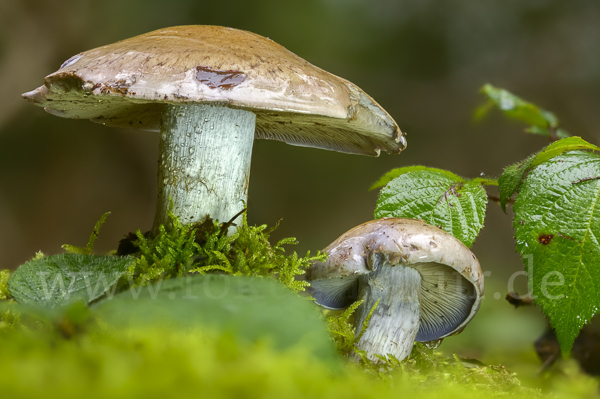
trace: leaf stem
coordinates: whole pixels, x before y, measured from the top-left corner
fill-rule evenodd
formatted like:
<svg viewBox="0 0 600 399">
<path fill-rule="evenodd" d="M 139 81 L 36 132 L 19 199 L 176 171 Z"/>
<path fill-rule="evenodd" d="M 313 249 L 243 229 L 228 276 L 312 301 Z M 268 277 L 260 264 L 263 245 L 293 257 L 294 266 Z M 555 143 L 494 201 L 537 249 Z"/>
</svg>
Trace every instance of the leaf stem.
<svg viewBox="0 0 600 399">
<path fill-rule="evenodd" d="M 550 140 L 552 143 L 557 141 L 561 139 L 560 138 L 558 135 L 558 128 L 555 126 L 549 126 L 548 129 L 550 133 Z"/>
<path fill-rule="evenodd" d="M 487 194 L 488 200 L 495 202 L 499 204 L 501 203 L 501 199 L 497 196 Z M 509 197 L 506 201 L 506 203 L 511 203 L 512 205 L 515 201 L 514 199 L 510 198 Z"/>
<path fill-rule="evenodd" d="M 600 179 L 600 176 L 596 176 L 594 177 L 590 177 L 584 178 L 571 182 L 572 185 L 584 182 L 589 181 Z"/>
</svg>

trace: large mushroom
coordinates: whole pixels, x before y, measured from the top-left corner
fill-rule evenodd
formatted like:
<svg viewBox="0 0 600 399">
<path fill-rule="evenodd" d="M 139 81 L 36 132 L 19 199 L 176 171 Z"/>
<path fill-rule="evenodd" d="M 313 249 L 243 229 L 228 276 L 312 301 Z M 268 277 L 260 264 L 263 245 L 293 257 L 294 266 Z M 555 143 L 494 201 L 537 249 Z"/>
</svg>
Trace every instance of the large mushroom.
<svg viewBox="0 0 600 399">
<path fill-rule="evenodd" d="M 406 140 L 393 119 L 374 100 L 353 84 L 314 66 L 267 38 L 245 31 L 215 26 L 181 26 L 162 29 L 81 53 L 67 60 L 58 71 L 46 76 L 43 86 L 24 94 L 24 98 L 54 115 L 68 118 L 87 119 L 109 126 L 161 131 L 158 190 L 159 194 L 154 229 L 168 220 L 169 198 L 173 200 L 173 212 L 185 223 L 202 221 L 207 215 L 226 222 L 242 209 L 247 197 L 253 139 L 258 138 L 282 141 L 295 145 L 321 148 L 348 153 L 377 156 L 381 150 L 396 154 L 406 147 Z"/>
<path fill-rule="evenodd" d="M 307 278 L 311 285 L 309 292 L 313 295 L 317 304 L 329 309 L 343 309 L 360 299 L 365 300 L 356 311 L 354 325 L 358 336 L 368 315 L 377 303 L 367 329 L 356 344 L 357 349 L 365 351 L 369 359 L 378 361 L 374 354 L 386 355 L 390 354 L 401 360 L 409 355 L 415 341 L 424 342 L 436 341 L 462 331 L 478 310 L 484 289 L 483 273 L 475 256 L 466 246 L 453 236 L 420 220 L 393 218 L 384 218 L 362 224 L 345 233 L 325 249 L 328 259 L 324 262 L 317 262 L 308 269 Z"/>
</svg>

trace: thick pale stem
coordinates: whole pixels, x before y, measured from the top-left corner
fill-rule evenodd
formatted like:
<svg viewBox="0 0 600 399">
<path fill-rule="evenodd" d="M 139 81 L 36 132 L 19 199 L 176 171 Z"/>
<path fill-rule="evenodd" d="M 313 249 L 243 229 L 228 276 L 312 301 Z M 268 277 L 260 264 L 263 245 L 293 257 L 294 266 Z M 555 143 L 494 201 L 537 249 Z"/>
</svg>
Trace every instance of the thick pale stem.
<svg viewBox="0 0 600 399">
<path fill-rule="evenodd" d="M 368 327 L 357 344 L 357 349 L 365 351 L 370 359 L 377 361 L 373 354 L 391 354 L 400 360 L 408 356 L 412 349 L 419 326 L 421 277 L 418 271 L 412 268 L 400 265 L 391 267 L 387 264 L 380 266 L 374 271 L 361 277 L 359 289 L 359 298 L 365 300 L 357 310 L 355 321 L 356 334 L 360 334 L 363 325 L 369 313 L 379 299 L 379 303 L 372 315 Z"/>
<path fill-rule="evenodd" d="M 161 132 L 159 170 L 158 175 L 158 203 L 153 229 L 156 233 L 160 224 L 168 224 L 169 197 L 173 202 L 173 213 L 185 224 L 203 221 L 207 216 L 225 223 L 242 210 L 247 199 L 252 148 L 254 136 L 255 116 L 252 112 L 220 106 L 201 104 L 193 105 L 169 105 L 164 113 Z"/>
</svg>

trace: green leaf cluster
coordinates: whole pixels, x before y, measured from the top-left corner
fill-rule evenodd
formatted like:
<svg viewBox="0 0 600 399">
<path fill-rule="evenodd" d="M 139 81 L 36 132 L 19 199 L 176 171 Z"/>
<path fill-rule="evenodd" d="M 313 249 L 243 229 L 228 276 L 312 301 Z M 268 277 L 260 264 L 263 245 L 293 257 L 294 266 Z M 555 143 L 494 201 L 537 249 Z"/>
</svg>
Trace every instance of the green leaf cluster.
<svg viewBox="0 0 600 399">
<path fill-rule="evenodd" d="M 582 151 L 569 151 L 544 161 L 530 171 L 520 187 L 514 206 L 514 226 L 517 249 L 527 266 L 534 299 L 548 317 L 555 330 L 563 352 L 568 354 L 580 330 L 597 313 L 600 306 L 600 291 L 597 286 L 600 281 L 600 196 L 600 155 Z"/>
<path fill-rule="evenodd" d="M 382 177 L 371 189 L 385 185 L 379 196 L 374 214 L 375 218 L 392 217 L 421 219 L 452 234 L 467 246 L 471 246 L 483 226 L 488 199 L 483 185 L 496 185 L 495 180 L 480 178 L 468 180 L 445 170 L 420 166 L 411 166 L 392 170 Z"/>
<path fill-rule="evenodd" d="M 554 142 L 523 160 L 505 168 L 499 179 L 500 205 L 506 213 L 506 205 L 515 194 L 513 223 L 517 251 L 521 254 L 529 278 L 530 290 L 536 304 L 540 306 L 555 330 L 563 354 L 568 355 L 580 330 L 598 311 L 600 304 L 600 292 L 597 288 L 600 277 L 600 243 L 596 237 L 600 236 L 600 216 L 598 212 L 598 199 L 600 195 L 600 154 L 600 148 L 578 137 L 570 137 L 558 127 L 558 119 L 552 114 L 503 90 L 487 85 L 481 90 L 489 97 L 489 102 L 503 110 L 507 116 L 532 125 L 528 132 L 550 135 Z"/>
<path fill-rule="evenodd" d="M 569 134 L 558 126 L 559 122 L 555 114 L 523 99 L 503 89 L 487 84 L 480 90 L 488 99 L 485 103 L 478 107 L 475 112 L 475 119 L 481 119 L 485 117 L 494 106 L 500 109 L 507 117 L 530 125 L 526 132 L 534 134 L 542 135 L 557 139 L 569 137 Z"/>
</svg>

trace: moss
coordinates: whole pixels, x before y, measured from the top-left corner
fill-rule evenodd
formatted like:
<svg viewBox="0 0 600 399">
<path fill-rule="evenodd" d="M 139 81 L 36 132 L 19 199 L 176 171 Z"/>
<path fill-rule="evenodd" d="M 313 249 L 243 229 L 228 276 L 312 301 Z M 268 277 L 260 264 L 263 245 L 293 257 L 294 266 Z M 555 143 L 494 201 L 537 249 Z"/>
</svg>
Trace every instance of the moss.
<svg viewBox="0 0 600 399">
<path fill-rule="evenodd" d="M 357 302 L 340 315 L 327 317 L 328 327 L 341 355 L 346 356 L 356 352 L 361 359 L 359 363 L 346 362 L 342 369 L 332 370 L 330 365 L 311 356 L 309 350 L 301 345 L 285 350 L 276 350 L 265 342 L 242 344 L 231 334 L 195 329 L 169 330 L 157 326 L 143 329 L 111 330 L 96 323 L 87 309 L 70 308 L 42 328 L 29 328 L 19 322 L 20 318 L 13 305 L 0 308 L 0 397 L 127 397 L 154 396 L 231 398 L 247 397 L 326 398 L 333 397 L 382 399 L 404 397 L 460 399 L 507 396 L 536 398 L 541 396 L 539 391 L 524 387 L 515 375 L 502 366 L 491 366 L 453 356 L 448 357 L 417 343 L 408 359 L 400 361 L 391 356 L 379 358 L 379 363 L 372 362 L 355 350 L 356 334 L 351 322 L 353 312 L 361 303 Z M 122 283 L 144 285 L 161 279 L 195 273 L 225 273 L 233 275 L 273 276 L 296 292 L 304 291 L 305 283 L 295 280 L 315 259 L 324 259 L 323 255 L 299 257 L 295 252 L 286 256 L 283 245 L 296 243 L 295 238 L 283 239 L 272 247 L 268 241 L 271 230 L 264 226 L 248 226 L 245 216 L 235 235 L 224 235 L 224 227 L 210 221 L 201 225 L 182 226 L 173 216 L 171 230 L 161 229 L 154 238 L 139 232 L 134 236 L 135 261 Z M 595 393 L 598 383 L 574 372 L 579 384 L 575 397 L 586 397 Z M 96 226 L 85 248 L 64 246 L 70 252 L 91 253 L 103 218 Z M 566 381 L 558 379 L 552 382 L 559 397 L 570 397 L 573 392 Z M 8 271 L 0 272 L 0 299 L 8 299 Z"/>
<path fill-rule="evenodd" d="M 227 334 L 214 334 L 205 330 L 172 331 L 155 328 L 140 330 L 118 330 L 96 329 L 92 332 L 67 339 L 31 334 L 8 334 L 0 342 L 0 382 L 2 397 L 109 397 L 116 398 L 169 396 L 174 397 L 195 397 L 228 398 L 251 397 L 320 398 L 342 397 L 347 398 L 376 398 L 380 399 L 404 397 L 435 398 L 456 398 L 495 397 L 508 395 L 538 397 L 538 391 L 501 383 L 490 385 L 479 385 L 473 382 L 476 378 L 467 371 L 458 376 L 441 377 L 440 383 L 423 384 L 411 375 L 397 370 L 389 379 L 374 378 L 354 366 L 335 370 L 312 357 L 300 346 L 283 351 L 276 351 L 266 343 L 242 344 Z M 499 372 L 487 370 L 490 375 Z"/>
<path fill-rule="evenodd" d="M 294 238 L 286 238 L 271 246 L 269 236 L 273 229 L 268 229 L 266 225 L 256 226 L 249 226 L 244 212 L 241 224 L 234 235 L 226 235 L 227 226 L 220 225 L 209 220 L 201 224 L 182 225 L 170 212 L 170 229 L 161 226 L 157 235 L 153 237 L 138 231 L 134 245 L 138 249 L 135 255 L 137 259 L 129 269 L 126 284 L 144 285 L 163 279 L 194 273 L 222 273 L 234 275 L 257 276 L 272 276 L 296 292 L 304 291 L 308 283 L 296 280 L 296 276 L 304 274 L 307 267 L 316 260 L 323 260 L 326 256 L 320 253 L 311 257 L 310 252 L 304 257 L 299 257 L 295 251 L 286 256 L 284 244 L 298 244 Z"/>
<path fill-rule="evenodd" d="M 162 328 L 115 330 L 89 326 L 86 332 L 73 335 L 67 339 L 58 335 L 14 332 L 3 334 L 0 340 L 0 396 L 5 397 L 85 397 L 89 398 L 170 397 L 195 397 L 226 398 L 250 397 L 305 398 L 399 398 L 403 397 L 436 398 L 526 397 L 531 399 L 545 397 L 540 391 L 522 386 L 514 375 L 502 367 L 477 365 L 457 358 L 443 358 L 438 354 L 417 346 L 410 359 L 381 378 L 364 367 L 349 364 L 341 369 L 335 369 L 311 356 L 301 344 L 286 350 L 275 350 L 266 342 L 242 343 L 229 334 L 216 334 L 207 330 L 188 329 L 175 331 Z M 555 398 L 576 398 L 595 397 L 598 383 L 575 370 L 569 370 L 569 379 L 558 377 L 549 382 Z"/>
<path fill-rule="evenodd" d="M 20 316 L 14 305 L 16 305 L 12 299 L 10 292 L 8 288 L 8 283 L 11 273 L 9 270 L 0 271 L 0 332 L 8 330 L 11 330 L 20 325 Z"/>
<path fill-rule="evenodd" d="M 494 390 L 498 392 L 529 392 L 535 397 L 539 392 L 523 387 L 520 380 L 503 366 L 485 365 L 480 362 L 466 359 L 460 359 L 455 355 L 448 357 L 429 348 L 425 345 L 416 342 L 409 357 L 403 360 L 399 360 L 392 355 L 375 355 L 375 361 L 369 359 L 364 351 L 357 350 L 355 345 L 360 339 L 369 324 L 370 318 L 378 304 L 372 308 L 358 336 L 352 323 L 353 314 L 363 301 L 358 301 L 353 304 L 340 315 L 326 317 L 328 328 L 339 352 L 344 357 L 352 357 L 358 361 L 355 367 L 364 373 L 383 380 L 395 381 L 399 378 L 417 387 L 431 387 L 436 386 L 441 389 L 449 383 L 456 384 L 466 383 L 472 388 L 482 388 L 486 390 Z"/>
<path fill-rule="evenodd" d="M 357 308 L 361 305 L 363 301 L 357 301 L 350 306 L 340 315 L 331 315 L 326 318 L 328 328 L 330 333 L 339 352 L 342 356 L 349 356 L 354 350 L 355 344 L 357 340 L 355 336 L 355 327 L 349 322 Z"/>
<path fill-rule="evenodd" d="M 10 297 L 10 293 L 8 289 L 8 281 L 10 277 L 10 273 L 11 274 L 9 270 L 4 270 L 0 271 L 0 301 L 6 300 Z"/>
<path fill-rule="evenodd" d="M 415 343 L 410 356 L 402 362 L 392 356 L 386 356 L 376 355 L 380 362 L 372 362 L 362 355 L 361 360 L 361 368 L 367 373 L 383 379 L 395 379 L 399 373 L 406 380 L 410 381 L 417 386 L 438 386 L 443 387 L 449 383 L 469 385 L 473 389 L 495 390 L 499 392 L 529 392 L 533 394 L 539 393 L 536 390 L 525 388 L 515 374 L 511 372 L 501 365 L 486 365 L 476 360 L 470 359 L 461 359 L 456 354 L 449 357 L 441 353 L 431 349 L 420 343 Z"/>
<path fill-rule="evenodd" d="M 110 214 L 110 212 L 106 212 L 106 213 L 102 215 L 98 222 L 96 223 L 94 228 L 91 234 L 85 247 L 79 247 L 67 244 L 64 244 L 62 247 L 66 252 L 71 253 L 83 254 L 84 255 L 89 255 L 93 253 L 94 245 L 98 237 L 100 229 Z"/>
</svg>

